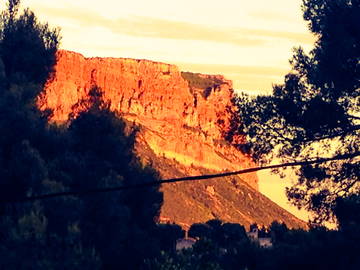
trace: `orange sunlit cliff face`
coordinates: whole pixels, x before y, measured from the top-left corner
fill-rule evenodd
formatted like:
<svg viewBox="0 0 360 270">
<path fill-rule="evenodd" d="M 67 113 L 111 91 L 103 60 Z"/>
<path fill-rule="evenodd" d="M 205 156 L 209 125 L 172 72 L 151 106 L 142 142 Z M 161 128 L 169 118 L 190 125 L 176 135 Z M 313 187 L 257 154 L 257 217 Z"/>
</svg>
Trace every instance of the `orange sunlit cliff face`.
<svg viewBox="0 0 360 270">
<path fill-rule="evenodd" d="M 127 120 L 139 124 L 148 128 L 144 135 L 148 144 L 155 153 L 173 159 L 187 166 L 194 165 L 217 171 L 228 170 L 236 170 L 249 167 L 254 165 L 250 158 L 245 156 L 229 145 L 221 145 L 222 133 L 229 128 L 230 120 L 230 113 L 226 110 L 233 107 L 231 100 L 233 96 L 232 84 L 221 76 L 207 76 L 216 78 L 222 83 L 214 86 L 206 98 L 190 89 L 188 83 L 182 77 L 180 72 L 176 66 L 144 60 L 101 58 L 85 58 L 81 55 L 73 52 L 61 51 L 58 55 L 58 60 L 55 79 L 48 84 L 40 102 L 43 109 L 52 109 L 54 113 L 52 120 L 60 122 L 67 120 L 73 106 L 81 99 L 86 97 L 92 86 L 98 86 L 104 90 L 105 99 L 111 103 L 111 110 L 118 112 Z M 247 177 L 247 181 L 253 188 L 257 189 L 257 178 L 255 173 Z M 166 135 L 163 139 L 159 134 Z"/>
<path fill-rule="evenodd" d="M 190 86 L 176 66 L 167 64 L 143 60 L 112 58 L 86 58 L 77 53 L 66 51 L 59 51 L 55 76 L 47 85 L 39 100 L 40 109 L 52 109 L 54 114 L 52 120 L 62 122 L 67 120 L 76 103 L 87 96 L 91 88 L 96 85 L 103 89 L 105 98 L 111 105 L 111 110 L 118 112 L 126 120 L 139 126 L 140 130 L 137 139 L 137 151 L 142 161 L 155 167 L 164 179 L 189 175 L 196 175 L 227 170 L 237 170 L 255 166 L 253 161 L 224 140 L 223 135 L 229 127 L 233 107 L 232 100 L 233 94 L 232 83 L 220 76 L 193 74 L 197 79 L 212 84 L 204 89 Z M 164 203 L 161 214 L 162 220 L 174 222 L 187 226 L 195 222 L 203 222 L 213 218 L 220 218 L 226 221 L 239 222 L 245 225 L 255 222 L 262 224 L 270 223 L 275 219 L 286 221 L 290 226 L 296 226 L 302 223 L 258 193 L 258 179 L 255 173 L 230 178 L 223 181 L 210 181 L 205 184 L 190 184 L 163 185 Z M 241 211 L 241 194 L 253 205 L 251 209 Z M 266 211 L 260 207 L 266 208 L 268 203 L 277 211 Z"/>
</svg>

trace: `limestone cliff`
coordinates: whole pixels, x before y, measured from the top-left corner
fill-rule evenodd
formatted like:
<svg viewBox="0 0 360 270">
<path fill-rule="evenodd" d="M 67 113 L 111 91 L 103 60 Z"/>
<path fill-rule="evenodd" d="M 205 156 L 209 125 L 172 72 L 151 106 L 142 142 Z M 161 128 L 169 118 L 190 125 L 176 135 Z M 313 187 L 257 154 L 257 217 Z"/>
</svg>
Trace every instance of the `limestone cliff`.
<svg viewBox="0 0 360 270">
<path fill-rule="evenodd" d="M 232 83 L 221 76 L 181 73 L 176 66 L 172 65 L 144 60 L 113 58 L 86 58 L 77 53 L 60 50 L 54 78 L 48 82 L 39 100 L 40 109 L 52 109 L 54 114 L 52 120 L 59 122 L 66 121 L 74 106 L 79 100 L 86 97 L 92 86 L 96 85 L 101 87 L 111 105 L 111 109 L 119 113 L 123 118 L 140 126 L 140 131 L 137 141 L 137 151 L 143 162 L 149 162 L 159 171 L 163 178 L 242 169 L 254 166 L 252 160 L 223 140 L 223 135 L 229 127 L 231 113 L 233 106 L 231 100 L 233 96 Z M 248 213 L 239 212 L 239 194 L 246 189 L 245 199 L 251 201 L 256 193 L 258 180 L 256 174 L 252 173 L 243 176 L 214 181 L 204 184 L 189 183 L 173 185 L 164 185 L 163 189 L 165 200 L 161 215 L 163 220 L 172 221 L 186 225 L 214 218 L 219 218 L 229 221 L 247 224 L 254 222 L 262 223 L 271 222 L 275 217 L 279 220 L 292 219 L 295 225 L 296 219 L 287 213 L 288 217 L 283 216 L 273 217 L 271 213 L 255 218 L 256 207 Z"/>
</svg>

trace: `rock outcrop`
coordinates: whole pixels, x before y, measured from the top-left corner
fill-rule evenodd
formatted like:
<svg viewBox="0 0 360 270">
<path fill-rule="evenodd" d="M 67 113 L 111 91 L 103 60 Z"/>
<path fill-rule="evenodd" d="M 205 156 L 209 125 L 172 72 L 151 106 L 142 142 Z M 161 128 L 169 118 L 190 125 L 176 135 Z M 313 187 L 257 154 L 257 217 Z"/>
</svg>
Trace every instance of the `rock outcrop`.
<svg viewBox="0 0 360 270">
<path fill-rule="evenodd" d="M 232 83 L 221 76 L 181 73 L 176 66 L 167 64 L 143 60 L 112 58 L 86 58 L 77 53 L 60 50 L 54 78 L 48 82 L 39 100 L 40 109 L 53 109 L 53 121 L 62 122 L 67 120 L 76 103 L 87 96 L 91 88 L 96 85 L 104 91 L 105 99 L 110 102 L 110 108 L 120 114 L 123 118 L 140 126 L 140 131 L 137 141 L 137 151 L 141 159 L 152 164 L 164 178 L 243 169 L 254 166 L 252 160 L 225 141 L 223 137 L 230 125 L 230 117 L 233 110 L 232 98 L 233 94 Z M 248 213 L 240 213 L 237 199 L 229 198 L 245 190 L 239 190 L 239 186 L 246 186 L 247 193 L 257 193 L 257 175 L 253 173 L 242 176 L 214 181 L 197 188 L 196 183 L 184 183 L 173 185 L 164 185 L 163 190 L 165 199 L 161 214 L 163 220 L 188 225 L 195 222 L 201 222 L 213 218 L 220 218 L 224 220 L 246 224 L 253 222 L 266 223 L 252 217 L 251 211 L 256 211 L 256 207 Z M 294 223 L 299 222 L 288 213 L 276 219 L 285 221 L 285 216 Z M 224 195 L 220 190 L 227 190 Z"/>
<path fill-rule="evenodd" d="M 188 82 L 184 80 L 177 66 L 145 60 L 102 58 L 91 58 L 87 59 L 78 53 L 63 51 L 59 51 L 55 78 L 48 83 L 40 101 L 42 109 L 51 108 L 54 114 L 52 120 L 60 122 L 68 119 L 74 105 L 81 99 L 86 97 L 92 86 L 96 85 L 104 90 L 105 97 L 111 104 L 111 109 L 120 113 L 126 119 L 146 127 L 145 140 L 156 155 L 172 159 L 186 166 L 197 166 L 216 171 L 237 170 L 255 165 L 252 161 L 223 140 L 222 134 L 229 124 L 230 117 L 226 109 L 232 106 L 231 99 L 233 95 L 232 84 L 220 76 L 210 76 L 204 77 L 211 80 L 215 78 L 218 84 L 213 86 L 205 98 L 194 89 L 190 88 Z M 246 177 L 248 183 L 257 190 L 257 178 L 255 173 Z"/>
</svg>

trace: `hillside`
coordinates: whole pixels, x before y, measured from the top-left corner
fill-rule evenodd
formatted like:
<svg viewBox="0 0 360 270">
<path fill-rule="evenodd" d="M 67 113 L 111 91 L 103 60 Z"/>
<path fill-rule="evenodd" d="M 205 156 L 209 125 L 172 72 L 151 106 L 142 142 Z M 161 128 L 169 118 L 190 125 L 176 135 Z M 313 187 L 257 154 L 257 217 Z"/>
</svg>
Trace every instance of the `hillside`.
<svg viewBox="0 0 360 270">
<path fill-rule="evenodd" d="M 224 135 L 229 128 L 231 113 L 234 109 L 232 102 L 233 92 L 232 83 L 219 75 L 206 75 L 180 72 L 176 66 L 144 60 L 105 58 L 86 58 L 75 52 L 59 51 L 55 76 L 48 83 L 38 102 L 40 109 L 52 109 L 54 113 L 52 121 L 61 122 L 66 121 L 74 106 L 79 100 L 85 97 L 92 86 L 97 85 L 104 90 L 106 99 L 111 103 L 111 109 L 117 112 L 128 122 L 139 126 L 136 150 L 143 162 L 151 165 L 158 170 L 164 179 L 183 176 L 242 169 L 255 166 L 250 157 L 243 154 L 224 140 Z M 255 222 L 259 224 L 268 224 L 275 219 L 286 222 L 290 227 L 304 227 L 303 223 L 258 192 L 258 181 L 256 173 L 196 183 L 183 183 L 163 185 L 164 203 L 161 213 L 162 222 L 174 222 L 187 226 L 195 222 L 201 222 L 214 218 L 219 218 L 225 221 L 241 223 L 245 225 Z"/>
</svg>

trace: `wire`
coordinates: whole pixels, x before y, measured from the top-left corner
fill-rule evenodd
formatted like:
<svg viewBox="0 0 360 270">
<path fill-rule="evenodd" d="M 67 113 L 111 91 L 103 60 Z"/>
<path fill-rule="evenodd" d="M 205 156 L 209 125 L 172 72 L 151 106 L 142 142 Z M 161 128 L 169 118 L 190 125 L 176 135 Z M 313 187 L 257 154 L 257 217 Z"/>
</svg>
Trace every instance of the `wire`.
<svg viewBox="0 0 360 270">
<path fill-rule="evenodd" d="M 0 198 L 0 203 L 12 203 L 27 202 L 47 199 L 66 196 L 80 196 L 89 195 L 97 193 L 103 193 L 110 192 L 127 190 L 132 189 L 136 189 L 173 183 L 179 182 L 198 181 L 230 176 L 249 173 L 255 172 L 263 170 L 282 168 L 288 167 L 301 166 L 309 165 L 318 163 L 323 163 L 331 161 L 349 159 L 360 156 L 360 152 L 355 152 L 355 153 L 339 155 L 329 158 L 321 158 L 314 160 L 291 162 L 280 164 L 258 167 L 249 168 L 237 171 L 214 174 L 196 176 L 192 176 L 162 180 L 145 183 L 114 187 L 90 189 L 81 191 L 70 191 L 40 195 L 21 198 L 17 198 L 12 200 L 1 200 Z"/>
</svg>

